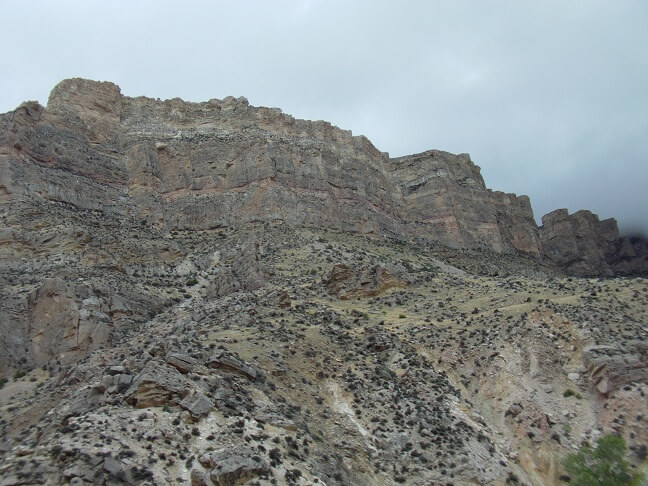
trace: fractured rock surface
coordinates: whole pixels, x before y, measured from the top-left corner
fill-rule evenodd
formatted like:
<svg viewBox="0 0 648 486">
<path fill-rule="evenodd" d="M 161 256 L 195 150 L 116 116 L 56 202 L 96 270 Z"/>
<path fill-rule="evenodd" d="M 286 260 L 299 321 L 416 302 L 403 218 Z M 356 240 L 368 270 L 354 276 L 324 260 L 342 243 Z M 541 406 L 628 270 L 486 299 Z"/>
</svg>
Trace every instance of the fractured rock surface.
<svg viewBox="0 0 648 486">
<path fill-rule="evenodd" d="M 182 295 L 139 326 L 124 328 L 118 337 L 73 363 L 33 368 L 0 388 L 0 473 L 7 484 L 48 481 L 52 484 L 324 484 L 383 485 L 406 484 L 560 484 L 561 456 L 605 433 L 623 434 L 629 446 L 629 460 L 637 465 L 648 436 L 646 393 L 648 389 L 645 318 L 648 313 L 648 284 L 645 279 L 584 279 L 560 276 L 515 255 L 450 250 L 376 240 L 352 233 L 288 229 L 282 224 L 257 230 L 267 276 L 261 288 L 220 296 L 209 293 L 209 281 L 220 274 L 201 263 L 211 261 L 215 248 L 237 247 L 241 239 L 237 231 L 223 238 L 223 232 L 177 234 L 194 265 L 193 274 L 182 274 Z M 341 299 L 326 284 L 334 274 L 351 289 L 386 267 L 408 283 Z M 140 279 L 155 279 L 139 266 Z M 192 275 L 199 283 L 185 285 Z"/>
<path fill-rule="evenodd" d="M 588 211 L 550 213 L 537 228 L 528 197 L 489 191 L 470 157 L 437 151 L 393 159 L 375 149 L 368 140 L 322 122 L 299 121 L 274 109 L 252 107 L 243 99 L 212 100 L 205 103 L 123 97 L 115 84 L 73 79 L 56 86 L 46 108 L 29 101 L 0 120 L 0 484 L 300 484 L 356 485 L 433 484 L 560 484 L 562 456 L 608 432 L 623 435 L 629 446 L 628 458 L 636 467 L 645 456 L 648 379 L 648 284 L 645 277 L 648 244 L 640 238 L 620 238 L 614 220 L 601 221 Z"/>
<path fill-rule="evenodd" d="M 322 122 L 300 121 L 275 109 L 252 107 L 243 97 L 189 104 L 178 99 L 163 101 L 122 96 L 116 84 L 71 78 L 54 87 L 46 108 L 30 101 L 0 118 L 0 185 L 3 201 L 10 203 L 23 199 L 65 203 L 81 209 L 98 210 L 117 218 L 127 216 L 167 230 L 203 230 L 224 227 L 239 227 L 242 223 L 282 221 L 294 225 L 329 228 L 378 236 L 387 235 L 441 242 L 456 248 L 485 247 L 499 252 L 518 251 L 541 258 L 574 274 L 608 274 L 618 272 L 647 272 L 648 266 L 644 245 L 624 245 L 613 220 L 601 222 L 591 213 L 581 211 L 572 216 L 553 212 L 540 229 L 535 225 L 529 198 L 487 190 L 478 168 L 467 154 L 455 155 L 435 150 L 393 159 L 375 149 L 367 139 Z"/>
</svg>

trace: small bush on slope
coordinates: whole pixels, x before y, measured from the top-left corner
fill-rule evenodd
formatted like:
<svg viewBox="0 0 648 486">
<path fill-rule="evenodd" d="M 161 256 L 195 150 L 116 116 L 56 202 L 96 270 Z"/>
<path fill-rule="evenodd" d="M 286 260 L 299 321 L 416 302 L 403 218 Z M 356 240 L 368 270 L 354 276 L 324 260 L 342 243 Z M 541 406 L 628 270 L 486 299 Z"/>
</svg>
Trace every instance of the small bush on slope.
<svg viewBox="0 0 648 486">
<path fill-rule="evenodd" d="M 640 484 L 640 476 L 631 474 L 628 462 L 624 458 L 626 446 L 623 438 L 612 435 L 608 435 L 599 439 L 595 449 L 587 445 L 582 446 L 578 452 L 570 454 L 562 461 L 571 478 L 570 485 L 579 486 L 614 486 Z"/>
</svg>

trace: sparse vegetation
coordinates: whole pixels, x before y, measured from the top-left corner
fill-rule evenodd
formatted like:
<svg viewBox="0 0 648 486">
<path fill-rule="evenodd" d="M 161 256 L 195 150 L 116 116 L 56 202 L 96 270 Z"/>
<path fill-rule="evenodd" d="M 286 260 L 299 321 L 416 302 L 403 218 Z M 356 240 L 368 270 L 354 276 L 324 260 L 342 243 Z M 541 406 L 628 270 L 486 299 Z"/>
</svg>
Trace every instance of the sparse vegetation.
<svg viewBox="0 0 648 486">
<path fill-rule="evenodd" d="M 571 389 L 566 389 L 564 393 L 563 392 L 563 397 L 567 398 L 572 396 L 576 398 L 577 399 L 581 399 L 582 397 L 579 393 Z"/>
<path fill-rule="evenodd" d="M 626 448 L 625 441 L 621 437 L 613 435 L 606 435 L 598 440 L 595 449 L 588 445 L 582 446 L 578 452 L 569 455 L 563 460 L 563 464 L 570 476 L 570 486 L 618 486 L 636 484 L 641 479 L 640 475 L 631 473 L 629 463 L 623 458 Z"/>
</svg>

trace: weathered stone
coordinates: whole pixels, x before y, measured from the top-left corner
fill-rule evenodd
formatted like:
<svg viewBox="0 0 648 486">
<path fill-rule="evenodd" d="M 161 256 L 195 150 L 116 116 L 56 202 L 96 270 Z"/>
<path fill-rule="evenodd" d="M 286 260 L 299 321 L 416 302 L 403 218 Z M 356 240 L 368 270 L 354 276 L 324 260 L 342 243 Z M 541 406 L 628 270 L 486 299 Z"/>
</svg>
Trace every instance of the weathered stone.
<svg viewBox="0 0 648 486">
<path fill-rule="evenodd" d="M 344 264 L 336 264 L 324 282 L 327 286 L 330 292 L 344 300 L 375 296 L 380 294 L 391 288 L 404 288 L 408 285 L 406 281 L 396 277 L 382 266 L 376 266 L 366 269 L 356 270 Z"/>
<path fill-rule="evenodd" d="M 453 247 L 474 247 L 481 246 L 503 251 L 511 242 L 505 242 L 501 234 L 496 213 L 478 166 L 472 163 L 468 154 L 455 155 L 440 151 L 432 150 L 419 154 L 406 156 L 390 160 L 388 168 L 397 182 L 406 207 L 404 218 L 420 226 L 422 230 L 436 240 Z M 537 252 L 536 247 L 531 250 Z"/>
<path fill-rule="evenodd" d="M 291 300 L 289 294 L 285 291 L 284 290 L 279 297 L 278 302 L 279 307 L 284 309 L 292 307 L 291 306 Z"/>
<path fill-rule="evenodd" d="M 228 265 L 219 267 L 211 282 L 207 291 L 209 296 L 222 296 L 241 291 L 249 291 L 256 290 L 262 287 L 266 279 L 266 270 L 260 255 L 259 242 L 253 237 L 248 241 L 244 242 L 234 250 L 224 255 L 223 258 L 227 261 Z"/>
<path fill-rule="evenodd" d="M 201 393 L 197 392 L 192 395 L 188 395 L 180 402 L 180 406 L 188 411 L 194 420 L 208 414 L 213 409 L 214 405 L 213 401 Z"/>
<path fill-rule="evenodd" d="M 56 88 L 46 109 L 32 102 L 0 117 L 0 374 L 8 379 L 0 393 L 0 477 L 27 483 L 157 484 L 190 482 L 209 484 L 235 482 L 266 469 L 250 462 L 272 462 L 268 480 L 280 483 L 373 484 L 382 480 L 410 484 L 557 484 L 556 451 L 568 451 L 609 431 L 623 435 L 637 456 L 646 440 L 645 282 L 640 279 L 615 280 L 563 279 L 558 273 L 641 273 L 648 250 L 641 238 L 619 238 L 614 221 L 599 221 L 588 213 L 548 216 L 542 229 L 535 224 L 528 197 L 489 191 L 470 157 L 433 151 L 397 159 L 379 152 L 366 140 L 322 122 L 306 122 L 234 99 L 194 103 L 123 97 L 114 85 L 72 79 Z M 607 395 L 583 392 L 580 400 L 564 399 L 565 371 L 579 371 L 578 385 Z M 333 302 L 320 278 L 338 262 L 329 282 L 332 294 L 365 302 Z M 246 443 L 235 459 L 202 454 Z M 138 407 L 170 405 L 150 411 L 124 406 L 124 401 Z M 587 348 L 588 343 L 609 344 L 609 348 Z"/>
<path fill-rule="evenodd" d="M 210 455 L 210 465 L 212 469 L 210 476 L 213 482 L 218 486 L 231 486 L 242 483 L 262 474 L 269 472 L 269 467 L 259 456 L 254 450 L 244 446 L 236 447 L 215 452 Z"/>
<path fill-rule="evenodd" d="M 109 370 L 109 374 L 113 375 L 117 375 L 125 372 L 126 371 L 124 366 L 118 365 L 114 366 L 111 366 Z"/>
<path fill-rule="evenodd" d="M 262 413 L 255 416 L 256 420 L 262 423 L 267 423 L 276 427 L 279 427 L 291 431 L 297 431 L 297 426 L 294 421 L 288 419 L 276 413 L 268 412 L 270 413 Z"/>
<path fill-rule="evenodd" d="M 210 357 L 207 363 L 208 366 L 212 368 L 216 368 L 224 371 L 241 375 L 252 380 L 255 380 L 262 377 L 262 373 L 255 367 L 239 358 L 239 357 L 232 353 L 224 350 L 220 350 Z"/>
<path fill-rule="evenodd" d="M 203 471 L 197 469 L 193 469 L 190 474 L 191 484 L 193 486 L 211 486 L 214 484 L 210 480 L 208 474 Z"/>
<path fill-rule="evenodd" d="M 87 465 L 80 463 L 78 463 L 64 470 L 63 473 L 64 477 L 69 478 L 77 477 L 82 478 L 90 482 L 92 480 L 94 473 L 93 469 Z"/>
<path fill-rule="evenodd" d="M 518 251 L 547 258 L 558 265 L 568 265 L 572 271 L 610 272 L 608 260 L 614 257 L 619 236 L 612 221 L 597 222 L 585 213 L 573 215 L 574 231 L 558 229 L 550 214 L 539 233 L 527 197 L 488 191 L 478 168 L 467 154 L 456 155 L 434 150 L 390 160 L 367 140 L 325 123 L 297 120 L 276 110 L 253 107 L 243 100 L 215 100 L 199 104 L 124 97 L 116 85 L 71 78 L 54 87 L 46 109 L 36 104 L 25 104 L 3 120 L 8 134 L 3 141 L 3 184 L 10 200 L 29 193 L 36 183 L 45 198 L 55 198 L 82 208 L 99 209 L 99 201 L 121 202 L 103 206 L 104 210 L 143 213 L 149 221 L 163 221 L 169 228 L 202 229 L 281 220 L 289 224 L 326 227 L 363 233 L 405 235 L 442 242 L 453 247 L 483 247 L 498 251 Z M 223 270 L 221 281 L 213 290 L 221 296 L 236 288 L 240 278 Z M 190 147 L 192 151 L 191 170 L 181 161 Z M 169 117 L 171 105 L 183 122 Z M 575 255 L 583 264 L 572 264 L 569 255 Z M 257 285 L 263 279 L 252 278 L 247 285 Z M 579 239 L 575 249 L 570 239 Z"/>
<path fill-rule="evenodd" d="M 133 380 L 133 375 L 126 374 L 122 374 L 117 376 L 119 377 L 118 381 L 118 386 L 127 386 L 131 384 Z"/>
<path fill-rule="evenodd" d="M 175 399 L 179 401 L 188 393 L 190 387 L 186 379 L 174 368 L 159 362 L 150 361 L 140 373 L 135 377 L 131 386 L 125 393 L 125 398 L 127 402 L 139 408 L 164 405 Z"/>
<path fill-rule="evenodd" d="M 544 253 L 551 262 L 564 268 L 571 274 L 582 275 L 612 275 L 613 271 L 608 262 L 616 252 L 616 243 L 619 239 L 619 233 L 614 220 L 599 221 L 598 216 L 588 211 L 579 211 L 569 216 L 567 209 L 560 209 L 543 216 L 540 231 Z"/>
<path fill-rule="evenodd" d="M 600 393 L 606 394 L 632 382 L 648 382 L 648 342 L 637 340 L 630 340 L 624 344 L 618 343 L 614 345 L 593 345 L 583 348 L 583 359 L 589 373 L 589 378 Z"/>
<path fill-rule="evenodd" d="M 109 456 L 105 458 L 103 465 L 103 470 L 120 482 L 122 482 L 131 485 L 135 485 L 139 483 L 133 476 L 132 470 L 124 463 L 120 460 Z"/>
<path fill-rule="evenodd" d="M 586 210 L 570 215 L 564 209 L 545 215 L 541 229 L 534 222 L 529 198 L 487 190 L 479 169 L 466 154 L 455 155 L 435 150 L 393 159 L 378 150 L 365 138 L 322 122 L 298 120 L 277 110 L 250 106 L 243 98 L 189 104 L 177 99 L 164 101 L 122 96 L 118 85 L 71 78 L 54 87 L 46 108 L 32 101 L 0 117 L 0 204 L 19 223 L 0 228 L 0 241 L 14 249 L 23 244 L 37 254 L 67 247 L 82 256 L 84 264 L 134 276 L 130 250 L 118 251 L 92 242 L 97 236 L 91 228 L 48 231 L 52 226 L 31 231 L 20 225 L 24 215 L 38 214 L 49 220 L 49 210 L 61 204 L 73 211 L 101 212 L 103 220 L 136 221 L 167 230 L 212 230 L 216 228 L 240 228 L 248 224 L 317 227 L 426 243 L 437 242 L 456 248 L 483 248 L 499 252 L 521 252 L 577 275 L 648 274 L 648 243 L 641 237 L 620 238 L 614 219 L 602 221 Z M 106 343 L 114 331 L 149 318 L 165 299 L 153 293 L 141 295 L 115 287 L 91 288 L 46 273 L 25 293 L 13 289 L 6 308 L 0 308 L 0 372 L 26 359 L 29 365 L 40 366 L 51 361 L 73 362 Z M 258 239 L 246 238 L 234 249 L 219 255 L 207 288 L 208 297 L 258 290 L 268 280 Z M 167 256 L 176 276 L 187 277 L 197 269 L 196 262 L 182 256 L 179 248 L 159 238 L 142 252 Z"/>
<path fill-rule="evenodd" d="M 103 393 L 91 387 L 79 389 L 72 397 L 70 397 L 67 403 L 58 413 L 61 423 L 66 423 L 69 418 L 72 417 L 82 415 L 97 408 L 101 405 L 103 398 Z"/>
<path fill-rule="evenodd" d="M 166 359 L 166 362 L 177 369 L 179 371 L 184 374 L 191 372 L 197 364 L 196 360 L 190 356 L 185 354 L 175 353 L 169 354 Z"/>
</svg>

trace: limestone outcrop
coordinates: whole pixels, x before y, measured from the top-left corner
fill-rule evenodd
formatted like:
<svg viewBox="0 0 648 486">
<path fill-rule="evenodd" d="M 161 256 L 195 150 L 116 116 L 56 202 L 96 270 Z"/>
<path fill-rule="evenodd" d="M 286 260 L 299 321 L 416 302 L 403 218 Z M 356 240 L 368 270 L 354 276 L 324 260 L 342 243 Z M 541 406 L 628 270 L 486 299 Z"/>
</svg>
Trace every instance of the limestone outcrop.
<svg viewBox="0 0 648 486">
<path fill-rule="evenodd" d="M 323 122 L 300 121 L 273 108 L 253 107 L 243 98 L 228 98 L 201 103 L 122 96 L 118 85 L 72 78 L 55 86 L 45 108 L 31 101 L 0 117 L 0 200 L 6 204 L 21 201 L 57 202 L 119 218 L 128 217 L 166 231 L 238 227 L 246 223 L 280 221 L 292 225 L 328 228 L 372 235 L 440 242 L 454 248 L 486 248 L 499 252 L 521 252 L 544 260 L 575 274 L 609 274 L 615 272 L 643 272 L 648 268 L 641 246 L 621 242 L 614 221 L 597 222 L 591 213 L 579 212 L 570 217 L 563 211 L 547 215 L 542 230 L 536 226 L 528 197 L 488 190 L 478 168 L 467 154 L 455 155 L 435 150 L 394 159 L 379 151 L 365 138 Z"/>
<path fill-rule="evenodd" d="M 193 103 L 124 97 L 115 84 L 73 79 L 56 86 L 46 108 L 31 101 L 0 117 L 0 484 L 284 484 L 559 484 L 561 456 L 610 432 L 625 437 L 634 466 L 645 460 L 648 377 L 648 286 L 645 278 L 591 279 L 566 277 L 563 273 L 594 275 L 646 274 L 648 243 L 640 237 L 620 237 L 615 223 L 584 211 L 571 215 L 564 209 L 546 216 L 542 227 L 536 226 L 528 197 L 488 190 L 471 157 L 435 151 L 393 159 L 366 140 L 324 122 L 299 121 L 274 109 L 252 107 L 242 98 Z"/>
<path fill-rule="evenodd" d="M 33 328 L 46 329 L 48 348 L 17 340 L 9 353 L 3 342 L 0 356 L 11 361 L 0 369 L 0 476 L 2 485 L 39 484 L 303 484 L 353 485 L 440 484 L 560 484 L 562 457 L 610 432 L 623 437 L 628 446 L 627 460 L 638 468 L 645 459 L 648 370 L 648 281 L 644 278 L 585 279 L 561 276 L 528 257 L 485 250 L 461 250 L 325 229 L 254 224 L 246 228 L 161 232 L 128 218 L 104 231 L 87 212 L 55 206 L 47 220 L 34 211 L 24 225 L 49 227 L 57 221 L 73 221 L 72 228 L 88 228 L 94 238 L 83 247 L 93 258 L 83 255 L 61 226 L 58 253 L 39 254 L 28 239 L 20 252 L 34 251 L 28 258 L 3 259 L 3 297 L 26 295 Z M 265 266 L 262 286 L 212 294 L 210 284 L 226 276 L 219 269 L 238 260 L 245 229 L 258 238 L 258 254 Z M 72 333 L 83 319 L 110 320 L 109 339 L 69 360 Z M 155 295 L 164 304 L 141 323 L 127 310 L 153 304 Z M 112 259 L 96 258 L 99 245 Z M 12 321 L 18 337 L 23 320 Z M 0 304 L 9 308 L 11 298 L 2 298 Z M 42 367 L 33 364 L 49 355 Z"/>
<path fill-rule="evenodd" d="M 580 275 L 594 275 L 611 276 L 618 273 L 623 274 L 641 273 L 646 271 L 647 256 L 644 251 L 635 249 L 635 245 L 639 247 L 642 242 L 641 238 L 635 239 L 634 244 L 627 238 L 620 237 L 616 221 L 612 218 L 600 221 L 597 215 L 585 210 L 582 210 L 570 215 L 566 209 L 560 209 L 543 216 L 540 235 L 545 256 L 549 261 L 563 269 L 569 274 Z"/>
<path fill-rule="evenodd" d="M 385 268 L 378 265 L 368 268 L 364 268 L 356 269 L 343 264 L 337 264 L 333 268 L 327 278 L 324 282 L 330 293 L 343 300 L 347 300 L 377 296 L 383 293 L 389 289 L 407 287 L 407 282 L 393 274 Z"/>
</svg>

